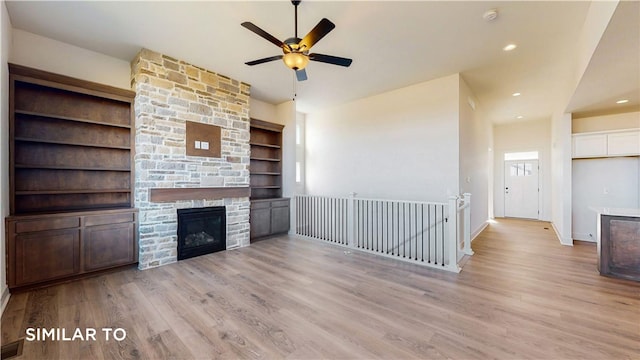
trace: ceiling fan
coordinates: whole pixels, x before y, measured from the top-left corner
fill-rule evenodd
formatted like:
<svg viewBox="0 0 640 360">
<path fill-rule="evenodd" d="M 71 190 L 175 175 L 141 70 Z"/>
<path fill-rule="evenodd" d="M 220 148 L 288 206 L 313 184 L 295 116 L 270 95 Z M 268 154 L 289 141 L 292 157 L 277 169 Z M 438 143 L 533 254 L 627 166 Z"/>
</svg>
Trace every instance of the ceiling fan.
<svg viewBox="0 0 640 360">
<path fill-rule="evenodd" d="M 297 25 L 297 7 L 301 1 L 297 0 L 291 1 L 295 8 L 295 36 L 282 41 L 279 40 L 254 24 L 250 22 L 243 22 L 241 25 L 251 31 L 274 44 L 283 50 L 283 55 L 279 55 L 246 62 L 247 65 L 251 66 L 277 60 L 282 59 L 287 66 L 296 72 L 297 81 L 302 81 L 307 80 L 307 75 L 305 69 L 309 61 L 314 61 L 347 67 L 352 63 L 352 59 L 315 53 L 309 53 L 310 48 L 336 27 L 329 19 L 324 18 L 302 39 L 298 38 Z"/>
</svg>

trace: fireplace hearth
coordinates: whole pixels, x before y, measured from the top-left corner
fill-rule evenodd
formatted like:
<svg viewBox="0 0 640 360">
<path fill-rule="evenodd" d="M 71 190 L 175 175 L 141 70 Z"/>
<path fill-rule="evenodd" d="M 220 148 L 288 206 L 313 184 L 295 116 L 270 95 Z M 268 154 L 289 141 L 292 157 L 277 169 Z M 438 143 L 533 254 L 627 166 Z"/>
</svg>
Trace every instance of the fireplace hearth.
<svg viewBox="0 0 640 360">
<path fill-rule="evenodd" d="M 212 253 L 226 249 L 226 211 L 224 206 L 218 206 L 216 207 L 210 207 L 186 209 L 178 209 L 178 251 L 177 258 L 181 260 Z"/>
</svg>

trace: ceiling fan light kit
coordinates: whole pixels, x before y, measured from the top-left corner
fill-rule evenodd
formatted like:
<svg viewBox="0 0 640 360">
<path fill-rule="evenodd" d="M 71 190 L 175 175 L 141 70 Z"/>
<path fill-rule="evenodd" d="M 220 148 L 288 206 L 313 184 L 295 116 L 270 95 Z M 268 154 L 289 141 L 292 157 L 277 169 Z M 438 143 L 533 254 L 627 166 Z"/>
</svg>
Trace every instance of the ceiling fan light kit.
<svg viewBox="0 0 640 360">
<path fill-rule="evenodd" d="M 251 31 L 282 49 L 284 55 L 279 55 L 246 62 L 247 65 L 252 66 L 276 60 L 282 59 L 285 65 L 296 72 L 297 81 L 303 81 L 307 79 L 306 71 L 305 69 L 310 61 L 320 62 L 347 67 L 351 65 L 352 59 L 314 53 L 309 53 L 311 47 L 336 27 L 329 19 L 324 18 L 302 39 L 298 38 L 297 33 L 297 7 L 301 2 L 298 0 L 291 1 L 295 8 L 295 36 L 287 39 L 284 42 L 279 40 L 254 24 L 250 22 L 243 22 L 241 25 Z"/>
<path fill-rule="evenodd" d="M 302 53 L 296 52 L 291 52 L 284 55 L 283 58 L 284 63 L 290 68 L 297 71 L 302 70 L 306 67 L 309 61 L 309 57 Z"/>
</svg>

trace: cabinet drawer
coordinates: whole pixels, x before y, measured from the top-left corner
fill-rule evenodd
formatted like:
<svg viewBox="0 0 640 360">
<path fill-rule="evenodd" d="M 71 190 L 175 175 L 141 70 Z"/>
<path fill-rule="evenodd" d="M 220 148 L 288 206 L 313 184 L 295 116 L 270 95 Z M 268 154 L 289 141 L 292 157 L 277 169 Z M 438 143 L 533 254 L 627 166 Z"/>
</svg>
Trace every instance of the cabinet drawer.
<svg viewBox="0 0 640 360">
<path fill-rule="evenodd" d="M 289 207 L 290 203 L 290 200 L 288 199 L 278 199 L 280 200 L 275 200 L 271 202 L 272 207 Z"/>
<path fill-rule="evenodd" d="M 105 215 L 87 216 L 85 219 L 85 226 L 93 226 L 100 225 L 115 224 L 131 222 L 135 222 L 135 215 L 132 211 L 128 213 L 110 214 Z"/>
<path fill-rule="evenodd" d="M 256 202 L 251 202 L 251 209 L 266 209 L 270 208 L 271 204 L 271 201 L 258 201 Z"/>
<path fill-rule="evenodd" d="M 52 230 L 76 228 L 80 226 L 80 218 L 77 216 L 72 216 L 68 217 L 63 217 L 48 219 L 29 220 L 19 221 L 15 222 L 15 233 L 21 233 L 43 231 L 48 230 Z"/>
</svg>

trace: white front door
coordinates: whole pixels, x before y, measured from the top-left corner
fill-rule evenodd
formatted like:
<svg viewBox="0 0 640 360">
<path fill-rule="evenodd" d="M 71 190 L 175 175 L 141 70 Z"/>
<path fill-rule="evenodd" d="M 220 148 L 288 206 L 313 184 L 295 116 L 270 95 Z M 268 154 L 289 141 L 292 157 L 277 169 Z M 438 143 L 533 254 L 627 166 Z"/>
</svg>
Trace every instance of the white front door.
<svg viewBox="0 0 640 360">
<path fill-rule="evenodd" d="M 505 190 L 505 217 L 527 218 L 532 219 L 538 219 L 539 209 L 538 160 L 509 160 L 505 162 Z"/>
</svg>

